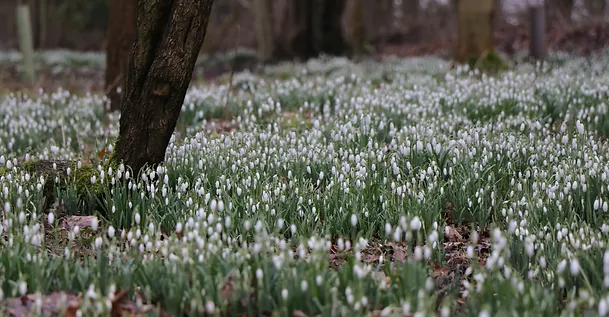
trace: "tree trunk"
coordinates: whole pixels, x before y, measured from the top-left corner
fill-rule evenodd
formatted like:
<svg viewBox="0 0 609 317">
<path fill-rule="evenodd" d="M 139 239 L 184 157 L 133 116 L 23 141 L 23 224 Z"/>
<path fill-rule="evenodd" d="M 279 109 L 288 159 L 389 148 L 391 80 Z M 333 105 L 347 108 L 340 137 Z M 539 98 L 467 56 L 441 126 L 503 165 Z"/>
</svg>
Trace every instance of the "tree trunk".
<svg viewBox="0 0 609 317">
<path fill-rule="evenodd" d="M 461 62 L 469 61 L 474 58 L 478 58 L 494 51 L 494 41 L 493 37 L 494 23 L 494 0 L 457 0 L 458 30 L 457 48 L 456 61 Z"/>
<path fill-rule="evenodd" d="M 264 62 L 271 60 L 275 52 L 275 48 L 274 46 L 275 42 L 273 28 L 273 8 L 271 0 L 254 0 L 253 3 L 255 18 L 255 27 L 257 51 L 257 56 L 259 61 Z"/>
<path fill-rule="evenodd" d="M 347 44 L 343 36 L 343 31 L 341 25 L 341 19 L 346 6 L 346 0 L 320 0 L 317 7 L 315 6 L 314 1 L 307 1 L 315 8 L 320 8 L 316 15 L 314 16 L 313 27 L 316 31 L 315 34 L 316 36 L 315 41 L 318 55 L 322 53 L 333 55 L 343 55 L 347 49 Z"/>
<path fill-rule="evenodd" d="M 342 16 L 346 6 L 346 0 L 285 0 L 285 3 L 278 3 L 283 6 L 282 16 L 277 18 L 283 28 L 275 31 L 277 49 L 274 57 L 279 59 L 296 57 L 306 59 L 315 57 L 321 54 L 338 55 L 344 54 L 348 47 L 343 35 L 342 22 Z"/>
<path fill-rule="evenodd" d="M 116 144 L 115 159 L 123 162 L 136 173 L 146 166 L 154 166 L 163 161 L 168 144 L 176 125 L 197 58 L 204 40 L 213 0 L 138 0 L 137 27 L 136 39 L 131 52 L 125 87 L 125 94 L 121 104 L 121 112 L 119 138 Z"/>
<path fill-rule="evenodd" d="M 351 48 L 351 52 L 355 57 L 359 57 L 365 53 L 366 29 L 365 30 L 364 11 L 363 0 L 352 0 L 346 5 L 345 12 L 345 28 L 344 33 Z"/>
<path fill-rule="evenodd" d="M 120 110 L 121 94 L 124 87 L 125 79 L 129 62 L 129 56 L 134 42 L 136 29 L 136 0 L 110 0 L 109 7 L 109 20 L 107 38 L 105 83 L 105 87 L 110 103 L 110 111 Z"/>
<path fill-rule="evenodd" d="M 535 59 L 540 60 L 545 58 L 547 53 L 546 44 L 546 33 L 545 29 L 546 25 L 545 18 L 545 8 L 542 4 L 538 6 L 531 6 L 529 9 L 530 19 L 529 23 L 530 29 L 530 44 L 529 49 L 531 56 Z"/>
</svg>

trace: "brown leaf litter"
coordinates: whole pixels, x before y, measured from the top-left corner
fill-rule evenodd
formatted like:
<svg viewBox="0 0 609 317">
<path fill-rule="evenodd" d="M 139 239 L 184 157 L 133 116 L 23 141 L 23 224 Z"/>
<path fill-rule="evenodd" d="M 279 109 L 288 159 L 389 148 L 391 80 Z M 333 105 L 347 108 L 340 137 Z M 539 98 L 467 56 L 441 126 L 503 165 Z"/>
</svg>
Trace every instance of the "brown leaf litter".
<svg viewBox="0 0 609 317">
<path fill-rule="evenodd" d="M 9 316 L 13 317 L 42 315 L 43 316 L 62 316 L 69 317 L 76 316 L 79 309 L 83 303 L 83 298 L 82 294 L 73 294 L 61 291 L 62 292 L 53 292 L 47 295 L 35 294 L 29 294 L 15 298 L 6 298 L 0 308 L 0 312 L 5 316 Z M 129 289 L 117 291 L 111 300 L 111 317 L 118 317 L 126 315 L 133 316 L 143 316 L 155 311 L 161 316 L 171 316 L 167 312 L 153 305 L 140 305 L 128 298 Z"/>
</svg>

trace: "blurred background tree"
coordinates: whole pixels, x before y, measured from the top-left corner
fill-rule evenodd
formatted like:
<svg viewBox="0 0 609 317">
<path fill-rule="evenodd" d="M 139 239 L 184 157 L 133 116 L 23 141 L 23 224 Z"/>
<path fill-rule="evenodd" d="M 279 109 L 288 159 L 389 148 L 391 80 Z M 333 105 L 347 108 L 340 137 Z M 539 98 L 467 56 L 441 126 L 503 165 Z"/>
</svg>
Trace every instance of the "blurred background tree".
<svg viewBox="0 0 609 317">
<path fill-rule="evenodd" d="M 321 55 L 416 55 L 433 54 L 447 58 L 459 57 L 459 49 L 465 42 L 458 36 L 464 25 L 457 20 L 462 17 L 460 0 L 216 0 L 210 19 L 209 30 L 202 48 L 202 53 L 211 55 L 243 48 L 253 50 L 259 62 L 267 62 L 308 58 Z M 108 52 L 107 63 L 113 65 L 106 77 L 110 98 L 115 101 L 113 81 L 118 77 L 111 72 L 121 73 L 118 52 L 128 46 L 129 36 L 119 35 L 130 28 L 126 13 L 124 1 L 112 0 L 29 0 L 35 49 L 64 49 Z M 606 23 L 609 13 L 605 0 L 545 0 L 548 49 L 556 48 L 579 49 L 583 46 L 602 45 L 609 36 L 609 28 Z M 492 21 L 487 23 L 490 31 L 482 31 L 480 22 L 472 29 L 489 43 L 498 51 L 509 54 L 528 48 L 529 0 L 489 0 L 493 5 Z M 0 50 L 19 49 L 15 17 L 16 0 L 0 0 Z M 476 2 L 485 4 L 487 0 L 480 0 Z"/>
</svg>

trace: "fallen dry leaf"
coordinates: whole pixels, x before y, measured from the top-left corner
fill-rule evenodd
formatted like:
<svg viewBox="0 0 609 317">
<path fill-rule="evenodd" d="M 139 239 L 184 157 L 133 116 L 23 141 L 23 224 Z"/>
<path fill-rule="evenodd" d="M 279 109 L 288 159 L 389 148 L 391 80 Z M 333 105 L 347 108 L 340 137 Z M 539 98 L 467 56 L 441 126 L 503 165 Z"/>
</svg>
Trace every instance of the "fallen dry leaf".
<svg viewBox="0 0 609 317">
<path fill-rule="evenodd" d="M 81 301 L 81 297 L 79 295 L 75 295 L 63 292 L 54 292 L 47 295 L 40 295 L 40 299 L 37 294 L 30 294 L 17 298 L 9 298 L 5 299 L 2 306 L 0 306 L 0 312 L 4 316 L 32 316 L 36 315 L 37 306 L 36 303 L 39 298 L 40 311 L 44 315 L 57 315 L 63 311 L 65 311 L 65 316 L 75 316 L 75 314 Z"/>
<path fill-rule="evenodd" d="M 75 317 L 82 303 L 82 294 L 76 295 L 64 292 L 54 292 L 47 295 L 28 294 L 22 297 L 5 299 L 0 306 L 0 315 L 5 316 L 17 317 L 26 316 L 35 316 L 39 314 L 45 316 L 59 316 L 62 312 L 64 317 Z M 128 299 L 128 290 L 124 290 L 116 293 L 112 300 L 111 317 L 119 317 L 126 314 L 130 316 L 143 316 L 156 309 L 155 305 L 139 305 L 133 301 Z M 158 311 L 159 315 L 165 317 L 170 314 L 160 309 Z M 39 305 L 37 308 L 37 301 Z"/>
<path fill-rule="evenodd" d="M 394 261 L 402 262 L 406 260 L 407 256 L 406 252 L 404 248 L 405 247 L 398 246 L 394 246 L 394 248 L 393 257 Z"/>
<path fill-rule="evenodd" d="M 293 317 L 308 317 L 308 315 L 303 312 L 299 310 L 297 310 L 293 312 Z"/>
<path fill-rule="evenodd" d="M 224 285 L 221 292 L 222 297 L 227 301 L 231 301 L 230 300 L 232 296 L 233 284 L 233 278 L 232 274 L 231 274 Z"/>
<path fill-rule="evenodd" d="M 450 226 L 446 226 L 445 231 L 445 236 L 447 241 L 454 242 L 458 242 L 462 241 L 463 237 L 462 236 L 454 227 L 449 225 Z"/>
<path fill-rule="evenodd" d="M 81 229 L 89 228 L 93 227 L 94 222 L 96 227 L 99 221 L 96 216 L 70 216 L 62 219 L 61 229 L 66 230 L 73 230 L 77 225 Z"/>
<path fill-rule="evenodd" d="M 129 291 L 130 290 L 126 289 L 125 290 L 117 291 L 113 297 L 111 303 L 112 303 L 111 316 L 112 317 L 121 317 L 123 312 L 122 313 L 121 305 L 126 301 Z"/>
</svg>

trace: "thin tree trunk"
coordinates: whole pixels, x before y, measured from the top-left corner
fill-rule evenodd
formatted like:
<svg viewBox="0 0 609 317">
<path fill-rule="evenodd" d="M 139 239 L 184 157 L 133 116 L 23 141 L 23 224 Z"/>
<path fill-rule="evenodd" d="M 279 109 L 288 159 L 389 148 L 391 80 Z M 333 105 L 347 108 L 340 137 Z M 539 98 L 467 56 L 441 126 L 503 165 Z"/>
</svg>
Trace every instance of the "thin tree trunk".
<svg viewBox="0 0 609 317">
<path fill-rule="evenodd" d="M 136 29 L 136 0 L 110 0 L 109 7 L 109 19 L 107 39 L 106 58 L 105 87 L 110 103 L 110 111 L 120 110 L 121 94 L 125 81 L 125 77 L 129 62 L 129 56 L 134 42 Z"/>
<path fill-rule="evenodd" d="M 494 51 L 494 41 L 493 37 L 494 21 L 494 0 L 457 0 L 458 29 L 458 38 L 456 60 L 459 62 L 464 62 L 474 58 L 478 58 L 490 52 Z"/>
<path fill-rule="evenodd" d="M 529 23 L 530 27 L 530 46 L 529 50 L 532 58 L 540 60 L 545 58 L 547 53 L 546 44 L 546 33 L 545 29 L 546 25 L 545 18 L 545 8 L 542 4 L 538 6 L 531 6 L 529 9 L 530 19 Z"/>
<path fill-rule="evenodd" d="M 355 57 L 359 57 L 365 53 L 365 47 L 366 33 L 364 17 L 364 11 L 363 0 L 353 0 L 346 4 L 345 13 L 345 29 L 344 33 L 351 48 L 351 52 Z"/>
<path fill-rule="evenodd" d="M 255 16 L 255 28 L 256 36 L 257 54 L 258 60 L 262 62 L 266 62 L 270 60 L 275 52 L 275 46 L 274 48 L 275 41 L 273 29 L 273 6 L 271 0 L 255 0 L 253 4 Z"/>
<path fill-rule="evenodd" d="M 316 41 L 318 54 L 320 53 L 324 53 L 332 55 L 340 55 L 344 54 L 347 48 L 347 44 L 343 36 L 343 32 L 341 23 L 341 19 L 346 6 L 346 0 L 324 0 L 320 2 L 321 12 L 316 17 L 321 18 L 314 20 L 313 28 L 318 29 Z"/>
<path fill-rule="evenodd" d="M 285 25 L 283 30 L 278 30 L 276 39 L 280 42 L 276 44 L 277 49 L 275 57 L 284 58 L 290 58 L 299 57 L 305 59 L 317 56 L 321 54 L 338 55 L 344 54 L 348 46 L 343 35 L 342 20 L 342 16 L 346 6 L 346 0 L 285 0 L 285 3 L 278 2 L 284 7 L 282 14 L 288 16 L 285 20 L 280 16 L 277 21 L 286 21 L 278 25 Z"/>
<path fill-rule="evenodd" d="M 168 144 L 176 125 L 195 64 L 205 37 L 208 22 L 214 0 L 138 0 L 137 27 L 136 39 L 131 53 L 126 80 L 125 93 L 121 106 L 120 130 L 115 152 L 115 159 L 123 162 L 137 172 L 146 166 L 153 166 L 163 161 Z"/>
</svg>

